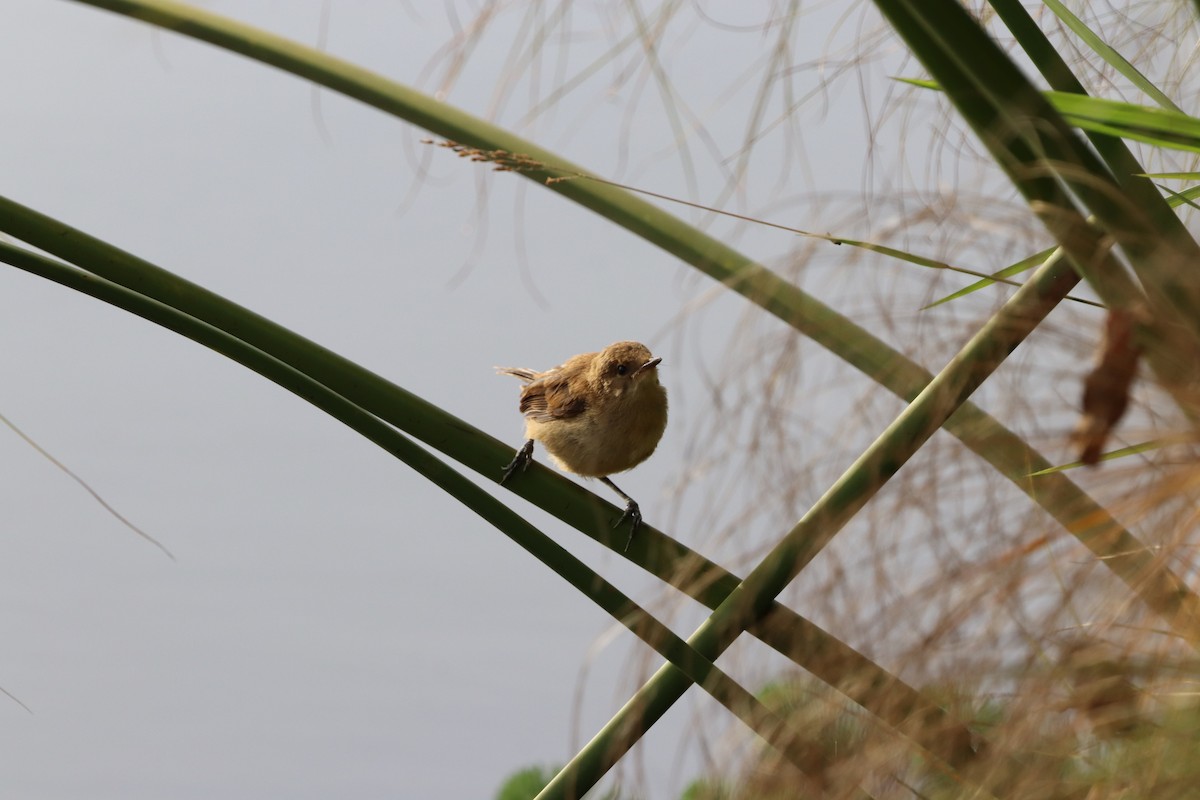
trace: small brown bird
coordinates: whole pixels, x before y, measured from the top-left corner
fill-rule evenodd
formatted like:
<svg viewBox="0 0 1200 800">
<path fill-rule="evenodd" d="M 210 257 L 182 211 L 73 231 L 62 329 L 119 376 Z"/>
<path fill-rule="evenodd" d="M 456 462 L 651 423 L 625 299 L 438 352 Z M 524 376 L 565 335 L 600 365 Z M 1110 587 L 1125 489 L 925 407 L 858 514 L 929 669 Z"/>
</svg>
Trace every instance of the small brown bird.
<svg viewBox="0 0 1200 800">
<path fill-rule="evenodd" d="M 632 526 L 629 543 L 643 520 L 637 503 L 609 479 L 609 475 L 629 470 L 649 457 L 655 450 L 667 424 L 667 396 L 656 371 L 661 359 L 653 356 L 648 348 L 638 342 L 617 342 L 596 353 L 577 354 L 559 366 L 543 372 L 521 368 L 497 368 L 498 373 L 512 375 L 523 380 L 519 408 L 525 418 L 527 440 L 504 470 L 501 483 L 530 464 L 535 440 L 541 442 L 553 460 L 564 471 L 602 480 L 627 502 L 624 514 L 617 521 L 614 528 L 628 518 Z"/>
</svg>

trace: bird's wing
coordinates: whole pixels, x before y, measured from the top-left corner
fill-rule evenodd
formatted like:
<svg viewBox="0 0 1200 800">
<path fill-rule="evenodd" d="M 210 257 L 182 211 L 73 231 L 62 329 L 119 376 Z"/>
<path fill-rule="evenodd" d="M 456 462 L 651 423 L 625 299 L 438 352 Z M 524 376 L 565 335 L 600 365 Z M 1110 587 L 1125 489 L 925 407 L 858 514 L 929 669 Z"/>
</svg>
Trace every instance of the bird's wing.
<svg viewBox="0 0 1200 800">
<path fill-rule="evenodd" d="M 581 395 L 572 393 L 567 379 L 556 369 L 540 375 L 522 389 L 519 409 L 526 417 L 541 422 L 568 419 L 582 414 L 587 407 L 586 399 Z"/>
</svg>

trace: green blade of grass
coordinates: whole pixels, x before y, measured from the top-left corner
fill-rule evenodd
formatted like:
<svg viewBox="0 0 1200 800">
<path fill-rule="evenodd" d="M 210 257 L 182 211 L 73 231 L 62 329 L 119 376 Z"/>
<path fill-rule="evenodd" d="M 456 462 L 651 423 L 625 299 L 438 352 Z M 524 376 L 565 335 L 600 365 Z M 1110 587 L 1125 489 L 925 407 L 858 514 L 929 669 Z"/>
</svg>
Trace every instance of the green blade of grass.
<svg viewBox="0 0 1200 800">
<path fill-rule="evenodd" d="M 1121 101 L 1062 92 L 1048 91 L 1045 96 L 1070 124 L 1085 130 L 1090 130 L 1120 138 L 1129 138 L 1166 148 L 1200 152 L 1200 119 L 1185 113 L 1137 105 Z"/>
<path fill-rule="evenodd" d="M 1010 278 L 1015 275 L 1021 274 L 1042 264 L 1056 252 L 1060 252 L 1058 248 L 1047 248 L 998 271 L 982 279 L 927 305 L 924 309 L 929 309 L 965 296 L 998 283 L 1008 283 Z"/>
<path fill-rule="evenodd" d="M 1121 448 L 1104 454 L 1099 457 L 1100 462 L 1117 459 L 1157 449 L 1171 443 L 1172 440 L 1157 439 Z M 1030 474 L 1030 477 L 1038 477 L 1081 467 L 1086 466 L 1082 460 L 1041 470 Z"/>
<path fill-rule="evenodd" d="M 1048 248 L 1000 270 L 987 277 L 929 304 L 926 308 L 931 308 L 959 298 L 1000 282 L 1029 270 L 1044 262 L 1057 248 Z M 1178 192 L 1162 187 L 1171 196 L 1165 199 L 1171 208 L 1175 208 L 1181 205 L 1194 205 L 1194 198 L 1200 198 L 1200 186 Z M 1165 173 L 1161 174 L 1142 174 L 1138 177 L 1152 177 L 1200 179 L 1200 173 Z"/>
<path fill-rule="evenodd" d="M 1132 64 L 1091 29 L 1059 0 L 1044 0 L 1046 6 L 1077 36 L 1106 62 L 1128 79 L 1131 83 L 1164 108 L 1181 113 L 1181 109 L 1152 82 L 1148 79 Z"/>
<path fill-rule="evenodd" d="M 886 246 L 863 241 L 829 237 L 821 237 L 828 238 L 836 244 L 843 244 L 883 255 L 922 267 L 949 271 L 981 278 L 977 285 L 999 283 L 1018 288 L 1023 284 L 1009 279 L 1009 274 L 1017 274 L 1045 262 L 1054 249 L 1048 250 L 1024 260 L 999 272 L 988 275 L 978 271 L 951 265 Z M 1103 305 L 1089 300 L 1068 295 L 1063 299 L 1103 309 Z M 944 300 L 927 305 L 925 309 L 941 304 Z"/>
<path fill-rule="evenodd" d="M 1165 193 L 1169 195 L 1172 202 L 1179 205 L 1185 205 L 1200 210 L 1200 204 L 1198 204 L 1185 192 L 1177 192 L 1167 187 L 1159 185 L 1158 188 Z"/>
<path fill-rule="evenodd" d="M 746 215 L 733 212 L 636 187 L 580 174 L 579 179 L 601 181 L 637 194 L 654 197 L 672 203 L 739 220 L 796 234 L 803 237 L 825 241 L 838 246 L 842 245 L 880 254 L 892 259 L 931 269 L 944 270 L 981 278 L 974 286 L 992 285 L 997 282 L 1016 287 L 1023 284 L 1006 278 L 1041 264 L 1054 251 L 1053 247 L 997 273 L 988 274 L 877 243 L 851 239 L 827 233 L 818 233 Z M 1068 296 L 1067 300 L 1097 307 L 1102 305 L 1089 300 Z M 925 307 L 930 308 L 951 298 L 945 298 Z M 451 143 L 440 143 L 451 147 Z"/>
</svg>

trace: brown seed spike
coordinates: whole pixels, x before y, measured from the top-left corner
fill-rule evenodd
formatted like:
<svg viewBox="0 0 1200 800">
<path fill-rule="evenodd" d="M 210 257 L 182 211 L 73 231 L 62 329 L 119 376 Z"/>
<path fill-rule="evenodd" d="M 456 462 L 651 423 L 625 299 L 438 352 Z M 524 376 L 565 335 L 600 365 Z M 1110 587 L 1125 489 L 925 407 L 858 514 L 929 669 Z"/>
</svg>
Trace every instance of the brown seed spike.
<svg viewBox="0 0 1200 800">
<path fill-rule="evenodd" d="M 1128 309 L 1112 309 L 1108 313 L 1096 365 L 1085 380 L 1082 402 L 1082 415 L 1072 438 L 1081 449 L 1079 460 L 1086 465 L 1094 465 L 1098 462 L 1108 436 L 1126 411 L 1130 388 L 1137 370 L 1142 348 L 1135 342 L 1136 320 L 1134 312 Z"/>
</svg>

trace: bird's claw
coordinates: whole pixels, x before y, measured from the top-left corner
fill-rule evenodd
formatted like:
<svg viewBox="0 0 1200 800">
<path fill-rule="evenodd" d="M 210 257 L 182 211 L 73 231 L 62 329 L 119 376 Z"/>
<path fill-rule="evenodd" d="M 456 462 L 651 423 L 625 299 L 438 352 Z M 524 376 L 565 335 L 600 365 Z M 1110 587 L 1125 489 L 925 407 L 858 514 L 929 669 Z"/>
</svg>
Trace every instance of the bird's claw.
<svg viewBox="0 0 1200 800">
<path fill-rule="evenodd" d="M 500 484 L 504 484 L 514 473 L 519 471 L 523 472 L 527 469 L 532 460 L 532 456 L 534 440 L 530 439 L 519 449 L 511 462 L 504 468 L 502 476 L 500 480 Z"/>
<path fill-rule="evenodd" d="M 642 516 L 638 504 L 630 499 L 623 513 L 613 525 L 614 529 L 618 527 L 628 519 L 631 524 L 631 528 L 628 540 L 624 549 L 627 551 L 635 535 L 642 523 Z"/>
</svg>

